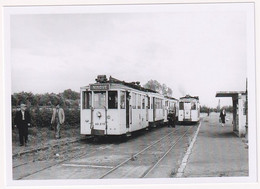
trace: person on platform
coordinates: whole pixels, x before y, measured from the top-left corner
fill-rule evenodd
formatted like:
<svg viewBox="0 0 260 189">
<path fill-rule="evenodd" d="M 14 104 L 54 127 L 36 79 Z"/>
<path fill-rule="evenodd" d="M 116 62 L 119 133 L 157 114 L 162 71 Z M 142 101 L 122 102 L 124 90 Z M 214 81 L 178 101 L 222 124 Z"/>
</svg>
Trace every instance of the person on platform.
<svg viewBox="0 0 260 189">
<path fill-rule="evenodd" d="M 223 110 L 220 112 L 220 119 L 222 127 L 226 126 L 225 125 L 225 121 L 226 113 L 225 109 L 221 109 Z"/>
<path fill-rule="evenodd" d="M 15 126 L 16 127 L 17 127 L 19 132 L 19 136 L 20 146 L 27 145 L 28 139 L 28 126 L 30 126 L 31 118 L 30 114 L 27 110 L 26 111 L 27 107 L 24 103 L 21 103 L 20 106 L 20 110 L 16 112 L 16 115 L 14 120 Z"/>
<path fill-rule="evenodd" d="M 51 124 L 55 124 L 56 125 L 55 130 L 55 135 L 56 139 L 57 139 L 61 138 L 60 133 L 60 131 L 61 127 L 65 120 L 65 116 L 64 111 L 60 106 L 59 102 L 54 109 L 53 107 L 53 112 L 51 122 Z"/>
</svg>

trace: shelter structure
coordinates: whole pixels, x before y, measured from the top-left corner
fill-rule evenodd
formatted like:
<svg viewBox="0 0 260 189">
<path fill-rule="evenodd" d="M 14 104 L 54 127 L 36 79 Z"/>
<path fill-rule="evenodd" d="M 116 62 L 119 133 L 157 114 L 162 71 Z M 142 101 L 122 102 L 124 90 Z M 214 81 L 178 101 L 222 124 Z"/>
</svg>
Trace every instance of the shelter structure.
<svg viewBox="0 0 260 189">
<path fill-rule="evenodd" d="M 232 120 L 233 127 L 233 131 L 240 137 L 245 137 L 247 134 L 247 104 L 246 91 L 220 91 L 216 93 L 216 97 L 230 97 L 232 98 L 233 108 L 233 122 Z"/>
</svg>

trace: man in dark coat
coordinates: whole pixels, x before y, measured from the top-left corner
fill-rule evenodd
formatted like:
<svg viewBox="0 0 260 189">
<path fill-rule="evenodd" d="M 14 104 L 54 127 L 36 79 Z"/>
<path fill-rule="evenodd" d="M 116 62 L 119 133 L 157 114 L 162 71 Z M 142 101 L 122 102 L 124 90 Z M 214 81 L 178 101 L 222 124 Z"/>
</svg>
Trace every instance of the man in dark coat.
<svg viewBox="0 0 260 189">
<path fill-rule="evenodd" d="M 168 122 L 168 127 L 175 127 L 176 122 L 175 117 L 176 117 L 175 112 L 174 110 L 170 110 L 167 116 Z"/>
<path fill-rule="evenodd" d="M 20 106 L 20 111 L 17 111 L 16 114 L 14 121 L 15 123 L 15 127 L 17 127 L 19 131 L 19 136 L 20 146 L 26 145 L 28 141 L 28 126 L 30 126 L 31 118 L 29 113 L 26 109 L 27 107 L 26 105 L 22 103 Z"/>
<path fill-rule="evenodd" d="M 223 109 L 220 114 L 220 116 L 219 116 L 221 120 L 222 126 L 223 128 L 225 125 L 225 121 L 226 113 L 225 109 Z"/>
</svg>

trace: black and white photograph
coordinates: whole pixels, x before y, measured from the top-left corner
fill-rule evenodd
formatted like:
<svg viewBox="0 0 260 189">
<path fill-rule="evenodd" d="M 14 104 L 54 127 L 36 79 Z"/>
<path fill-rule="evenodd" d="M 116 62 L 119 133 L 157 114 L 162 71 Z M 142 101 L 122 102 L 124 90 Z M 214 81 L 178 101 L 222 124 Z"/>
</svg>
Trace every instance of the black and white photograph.
<svg viewBox="0 0 260 189">
<path fill-rule="evenodd" d="M 49 186 L 130 184 L 166 184 L 229 183 L 257 183 L 257 146 L 256 93 L 255 30 L 255 2 L 248 3 L 210 3 L 106 5 L 51 6 L 3 6 L 4 40 L 5 103 L 5 168 L 7 184 L 11 186 Z"/>
</svg>

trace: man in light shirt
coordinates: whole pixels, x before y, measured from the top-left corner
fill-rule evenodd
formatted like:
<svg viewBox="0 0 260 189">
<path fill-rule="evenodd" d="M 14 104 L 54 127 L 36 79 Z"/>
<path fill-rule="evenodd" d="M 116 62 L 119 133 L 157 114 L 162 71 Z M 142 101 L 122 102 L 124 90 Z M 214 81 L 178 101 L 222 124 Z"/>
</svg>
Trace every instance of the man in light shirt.
<svg viewBox="0 0 260 189">
<path fill-rule="evenodd" d="M 65 120 L 65 116 L 64 111 L 60 106 L 58 103 L 56 106 L 56 108 L 53 108 L 53 112 L 51 122 L 51 124 L 56 124 L 55 131 L 56 131 L 55 135 L 56 139 L 57 139 L 61 138 L 60 134 L 60 130 L 61 126 L 64 122 Z"/>
<path fill-rule="evenodd" d="M 19 136 L 20 146 L 27 145 L 28 139 L 28 126 L 30 126 L 31 119 L 30 114 L 26 109 L 27 109 L 27 106 L 23 103 L 21 103 L 20 106 L 20 110 L 16 112 L 16 115 L 14 120 L 15 126 L 16 127 L 18 128 L 19 132 Z"/>
</svg>

